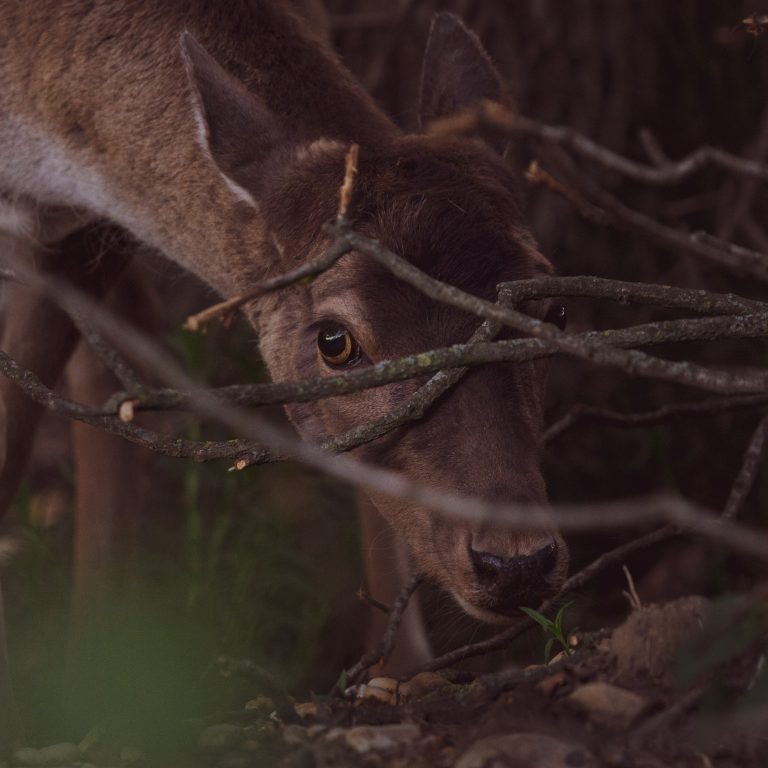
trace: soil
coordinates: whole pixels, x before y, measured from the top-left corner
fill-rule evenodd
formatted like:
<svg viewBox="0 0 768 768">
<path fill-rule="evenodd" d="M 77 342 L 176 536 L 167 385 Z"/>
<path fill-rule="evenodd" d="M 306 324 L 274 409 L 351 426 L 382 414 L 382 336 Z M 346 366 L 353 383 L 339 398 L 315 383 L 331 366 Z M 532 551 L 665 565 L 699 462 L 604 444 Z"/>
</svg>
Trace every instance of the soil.
<svg viewBox="0 0 768 768">
<path fill-rule="evenodd" d="M 96 729 L 84 743 L 17 752 L 13 765 L 71 765 L 242 768 L 277 765 L 283 768 L 329 768 L 333 766 L 500 768 L 616 767 L 639 768 L 735 768 L 768 766 L 768 687 L 762 663 L 765 634 L 758 621 L 752 634 L 741 631 L 744 616 L 754 617 L 754 602 L 745 599 L 714 610 L 705 598 L 689 597 L 665 604 L 635 608 L 615 631 L 569 637 L 570 652 L 563 652 L 547 665 L 508 669 L 470 679 L 457 673 L 423 673 L 407 682 L 378 678 L 336 697 L 317 697 L 301 704 L 277 692 L 256 697 L 241 711 L 183 725 L 177 735 L 177 753 L 160 755 L 111 742 Z"/>
</svg>

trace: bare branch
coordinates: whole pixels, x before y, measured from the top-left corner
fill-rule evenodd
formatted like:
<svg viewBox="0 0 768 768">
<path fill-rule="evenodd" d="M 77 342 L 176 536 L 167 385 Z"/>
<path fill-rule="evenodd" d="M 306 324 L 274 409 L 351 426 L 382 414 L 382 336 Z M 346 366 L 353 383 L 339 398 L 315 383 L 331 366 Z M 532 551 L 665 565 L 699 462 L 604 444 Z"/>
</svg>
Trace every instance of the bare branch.
<svg viewBox="0 0 768 768">
<path fill-rule="evenodd" d="M 207 323 L 216 318 L 228 315 L 244 305 L 266 294 L 303 281 L 310 280 L 328 269 L 340 258 L 350 251 L 350 247 L 340 239 L 330 247 L 322 256 L 315 260 L 307 262 L 288 272 L 261 282 L 245 293 L 236 296 L 212 306 L 198 313 L 187 318 L 183 326 L 186 330 L 197 331 Z"/>
<path fill-rule="evenodd" d="M 755 408 L 768 404 L 768 394 L 737 397 L 709 399 L 697 402 L 668 404 L 650 411 L 635 413 L 626 413 L 580 404 L 576 405 L 563 417 L 548 428 L 545 432 L 545 442 L 552 442 L 583 420 L 591 420 L 621 428 L 631 428 L 661 424 L 673 418 L 715 415 L 733 410 Z"/>
<path fill-rule="evenodd" d="M 499 295 L 509 303 L 514 304 L 531 299 L 553 297 L 583 297 L 605 299 L 619 302 L 689 310 L 704 314 L 747 314 L 768 310 L 768 303 L 743 298 L 734 294 L 715 293 L 700 289 L 679 288 L 673 286 L 621 281 L 589 276 L 537 278 L 504 283 L 499 286 Z"/>
<path fill-rule="evenodd" d="M 135 396 L 146 390 L 146 386 L 142 383 L 139 375 L 117 351 L 98 334 L 74 316 L 72 319 L 81 335 L 104 365 L 112 372 L 125 390 L 128 396 Z"/>
<path fill-rule="evenodd" d="M 356 250 L 369 255 L 403 281 L 417 288 L 430 298 L 511 328 L 542 341 L 550 348 L 598 364 L 616 367 L 630 374 L 656 378 L 724 394 L 756 392 L 754 380 L 749 383 L 739 374 L 730 374 L 690 363 L 664 361 L 636 350 L 625 350 L 604 344 L 590 342 L 559 330 L 556 326 L 507 307 L 502 307 L 443 283 L 427 275 L 377 242 L 349 230 L 346 224 L 337 226 L 340 237 L 344 237 Z M 731 320 L 734 327 L 751 324 L 744 315 Z M 765 375 L 761 372 L 748 375 L 762 380 Z M 703 322 L 690 320 L 683 323 Z"/>
<path fill-rule="evenodd" d="M 744 456 L 742 466 L 729 495 L 723 514 L 723 518 L 730 519 L 736 516 L 753 486 L 765 449 L 768 436 L 768 413 L 760 421 L 753 434 Z"/>
<path fill-rule="evenodd" d="M 424 577 L 416 573 L 403 588 L 390 609 L 386 628 L 380 640 L 374 648 L 366 652 L 356 664 L 347 671 L 346 678 L 349 683 L 354 684 L 373 666 L 377 664 L 385 664 L 392 652 L 395 638 L 405 611 L 412 596 L 423 581 Z"/>
<path fill-rule="evenodd" d="M 484 101 L 479 106 L 459 115 L 436 120 L 428 128 L 428 132 L 439 135 L 453 135 L 470 133 L 484 127 L 503 132 L 535 139 L 570 150 L 608 170 L 613 171 L 633 180 L 652 185 L 667 185 L 676 184 L 709 165 L 717 167 L 728 172 L 747 176 L 766 181 L 768 177 L 768 165 L 736 156 L 721 149 L 704 145 L 677 162 L 663 162 L 662 154 L 656 154 L 656 166 L 643 165 L 615 153 L 569 127 L 547 125 L 514 113 L 497 102 Z"/>
<path fill-rule="evenodd" d="M 470 339 L 467 343 L 431 350 L 390 361 L 384 361 L 363 369 L 319 378 L 288 382 L 228 386 L 207 390 L 208 394 L 238 405 L 261 405 L 311 401 L 348 394 L 449 369 L 503 362 L 524 362 L 556 354 L 545 342 L 535 339 L 515 339 L 492 342 Z M 626 348 L 690 341 L 759 338 L 768 334 L 765 328 L 768 314 L 741 316 L 736 323 L 732 317 L 705 318 L 648 323 L 617 330 L 587 332 L 570 336 L 583 342 Z M 135 397 L 131 391 L 115 393 L 102 409 L 95 412 L 105 415 L 114 414 L 125 399 L 135 398 L 137 410 L 190 410 L 194 393 L 166 389 L 146 390 Z M 768 385 L 765 375 L 759 371 L 730 372 L 716 369 L 702 369 L 694 364 L 688 364 L 690 369 L 711 372 L 713 386 L 726 392 L 763 392 Z M 658 360 L 661 371 L 667 372 L 666 361 Z"/>
<path fill-rule="evenodd" d="M 753 531 L 735 523 L 719 520 L 705 510 L 681 498 L 662 494 L 607 503 L 561 506 L 554 515 L 552 509 L 524 504 L 495 504 L 422 486 L 408 478 L 380 468 L 363 464 L 348 457 L 330 455 L 318 447 L 301 441 L 262 419 L 198 390 L 194 394 L 192 405 L 201 414 L 246 437 L 315 468 L 341 481 L 434 509 L 451 518 L 480 524 L 493 522 L 510 527 L 528 530 L 557 527 L 566 530 L 613 528 L 640 524 L 662 519 L 718 541 L 745 554 L 768 559 L 768 543 Z M 79 314 L 100 333 L 143 360 L 153 373 L 172 386 L 184 389 L 194 389 L 189 379 L 166 354 L 125 323 L 103 311 L 92 301 L 63 281 L 39 275 L 18 259 L 12 264 L 25 282 L 44 293 L 69 313 Z M 554 327 L 468 295 L 450 286 L 445 286 L 415 270 L 424 282 L 425 291 L 451 297 L 451 301 L 472 311 L 476 309 L 490 321 L 518 325 L 567 350 L 573 343 Z M 412 279 L 413 266 L 391 255 L 393 271 Z M 347 235 L 352 245 L 360 249 L 373 249 L 370 241 Z M 600 347 L 601 352 L 622 350 Z"/>
<path fill-rule="evenodd" d="M 577 208 L 582 215 L 586 204 L 598 208 L 602 213 L 598 222 L 602 225 L 608 223 L 622 230 L 638 234 L 650 242 L 669 250 L 680 251 L 704 258 L 741 275 L 751 276 L 764 282 L 768 281 L 768 255 L 724 242 L 700 232 L 693 234 L 667 226 L 639 211 L 629 208 L 593 181 L 580 174 L 570 158 L 556 146 L 547 154 L 558 167 L 558 173 L 564 177 L 565 181 L 558 180 L 562 187 L 578 191 L 587 201 Z M 571 191 L 569 199 L 577 192 Z"/>
</svg>

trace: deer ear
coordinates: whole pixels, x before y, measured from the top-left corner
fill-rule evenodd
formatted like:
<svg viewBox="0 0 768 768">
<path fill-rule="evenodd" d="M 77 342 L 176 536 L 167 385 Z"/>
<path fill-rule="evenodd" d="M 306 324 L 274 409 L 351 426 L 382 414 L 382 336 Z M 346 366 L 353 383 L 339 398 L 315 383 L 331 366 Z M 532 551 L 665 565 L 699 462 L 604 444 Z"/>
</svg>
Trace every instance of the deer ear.
<svg viewBox="0 0 768 768">
<path fill-rule="evenodd" d="M 510 105 L 511 101 L 502 79 L 476 35 L 468 29 L 458 17 L 449 13 L 439 13 L 434 16 L 423 61 L 420 98 L 420 120 L 423 131 L 431 121 L 458 113 L 485 99 L 503 102 Z"/>
<path fill-rule="evenodd" d="M 224 69 L 188 31 L 181 35 L 181 49 L 193 96 L 193 108 L 198 127 L 198 141 L 216 164 L 232 191 L 247 202 L 254 204 L 253 196 L 246 186 L 246 179 L 253 180 L 247 170 L 261 161 L 279 145 L 281 134 L 277 118 L 258 97 L 249 92 L 243 83 Z"/>
</svg>

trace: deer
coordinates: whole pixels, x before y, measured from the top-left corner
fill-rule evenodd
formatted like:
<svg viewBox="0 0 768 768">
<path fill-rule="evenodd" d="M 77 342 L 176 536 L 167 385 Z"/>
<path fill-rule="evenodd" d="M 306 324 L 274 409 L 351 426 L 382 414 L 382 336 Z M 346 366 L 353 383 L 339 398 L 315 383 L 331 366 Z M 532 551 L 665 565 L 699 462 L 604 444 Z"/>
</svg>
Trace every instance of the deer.
<svg viewBox="0 0 768 768">
<path fill-rule="evenodd" d="M 526 224 L 518 175 L 505 160 L 505 147 L 492 139 L 402 133 L 295 10 L 273 0 L 238 0 L 222 5 L 204 0 L 137 0 L 129 5 L 107 0 L 0 2 L 0 232 L 34 245 L 34 266 L 43 273 L 63 278 L 99 299 L 127 268 L 124 253 L 107 251 L 94 267 L 87 242 L 98 222 L 108 222 L 192 273 L 225 298 L 241 294 L 255 284 L 320 256 L 331 242 L 324 224 L 333 218 L 349 145 L 359 145 L 358 171 L 347 217 L 356 231 L 376 239 L 429 274 L 492 301 L 499 283 L 553 274 Z M 470 338 L 478 318 L 433 302 L 361 254 L 352 252 L 317 278 L 253 300 L 241 309 L 258 337 L 260 353 L 274 382 L 331 375 Z M 434 404 L 422 420 L 352 450 L 357 459 L 403 473 L 421 483 L 492 501 L 547 503 L 541 460 L 546 362 L 476 367 Z M 403 545 L 394 553 L 371 549 L 366 567 L 369 590 L 386 600 L 395 596 L 411 568 L 420 570 L 453 596 L 466 613 L 487 623 L 504 624 L 557 591 L 568 570 L 568 548 L 557 529 L 521 531 L 448 519 L 427 508 L 362 491 L 358 494 L 364 539 L 370 542 L 387 530 Z M 435 15 L 424 55 L 419 110 L 421 125 L 464 111 L 484 99 L 512 105 L 508 89 L 476 36 L 453 14 Z M 1 349 L 53 386 L 79 340 L 76 328 L 49 299 L 20 289 L 8 306 Z M 317 442 L 384 413 L 419 387 L 417 379 L 346 395 L 284 407 L 301 438 Z M 39 410 L 20 389 L 3 379 L 0 383 L 0 513 L 9 506 L 26 463 Z M 388 665 L 394 672 L 412 668 L 431 654 L 417 607 L 408 607 L 404 636 Z M 553 323 L 563 313 L 552 302 L 537 302 L 527 310 Z"/>
</svg>

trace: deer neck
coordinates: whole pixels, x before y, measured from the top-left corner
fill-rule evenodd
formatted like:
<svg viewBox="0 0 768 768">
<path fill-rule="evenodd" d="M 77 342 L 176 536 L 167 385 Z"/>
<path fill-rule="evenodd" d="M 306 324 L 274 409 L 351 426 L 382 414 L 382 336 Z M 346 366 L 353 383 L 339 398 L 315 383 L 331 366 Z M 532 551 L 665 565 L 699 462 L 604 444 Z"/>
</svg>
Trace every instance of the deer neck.
<svg viewBox="0 0 768 768">
<path fill-rule="evenodd" d="M 84 6 L 50 0 L 36 0 L 31 4 L 4 3 L 0 15 L 0 68 L 7 74 L 0 98 L 0 144 L 13 159 L 0 173 L 0 187 L 40 204 L 69 204 L 114 221 L 192 271 L 225 295 L 237 289 L 245 267 L 266 241 L 258 209 L 234 195 L 201 148 L 178 44 L 181 31 L 189 28 L 214 55 L 292 129 L 297 143 L 322 138 L 366 144 L 392 140 L 398 132 L 330 52 L 303 30 L 298 20 L 271 3 L 241 0 L 223 13 L 216 3 L 141 0 L 119 10 L 109 0 L 99 0 Z"/>
</svg>

